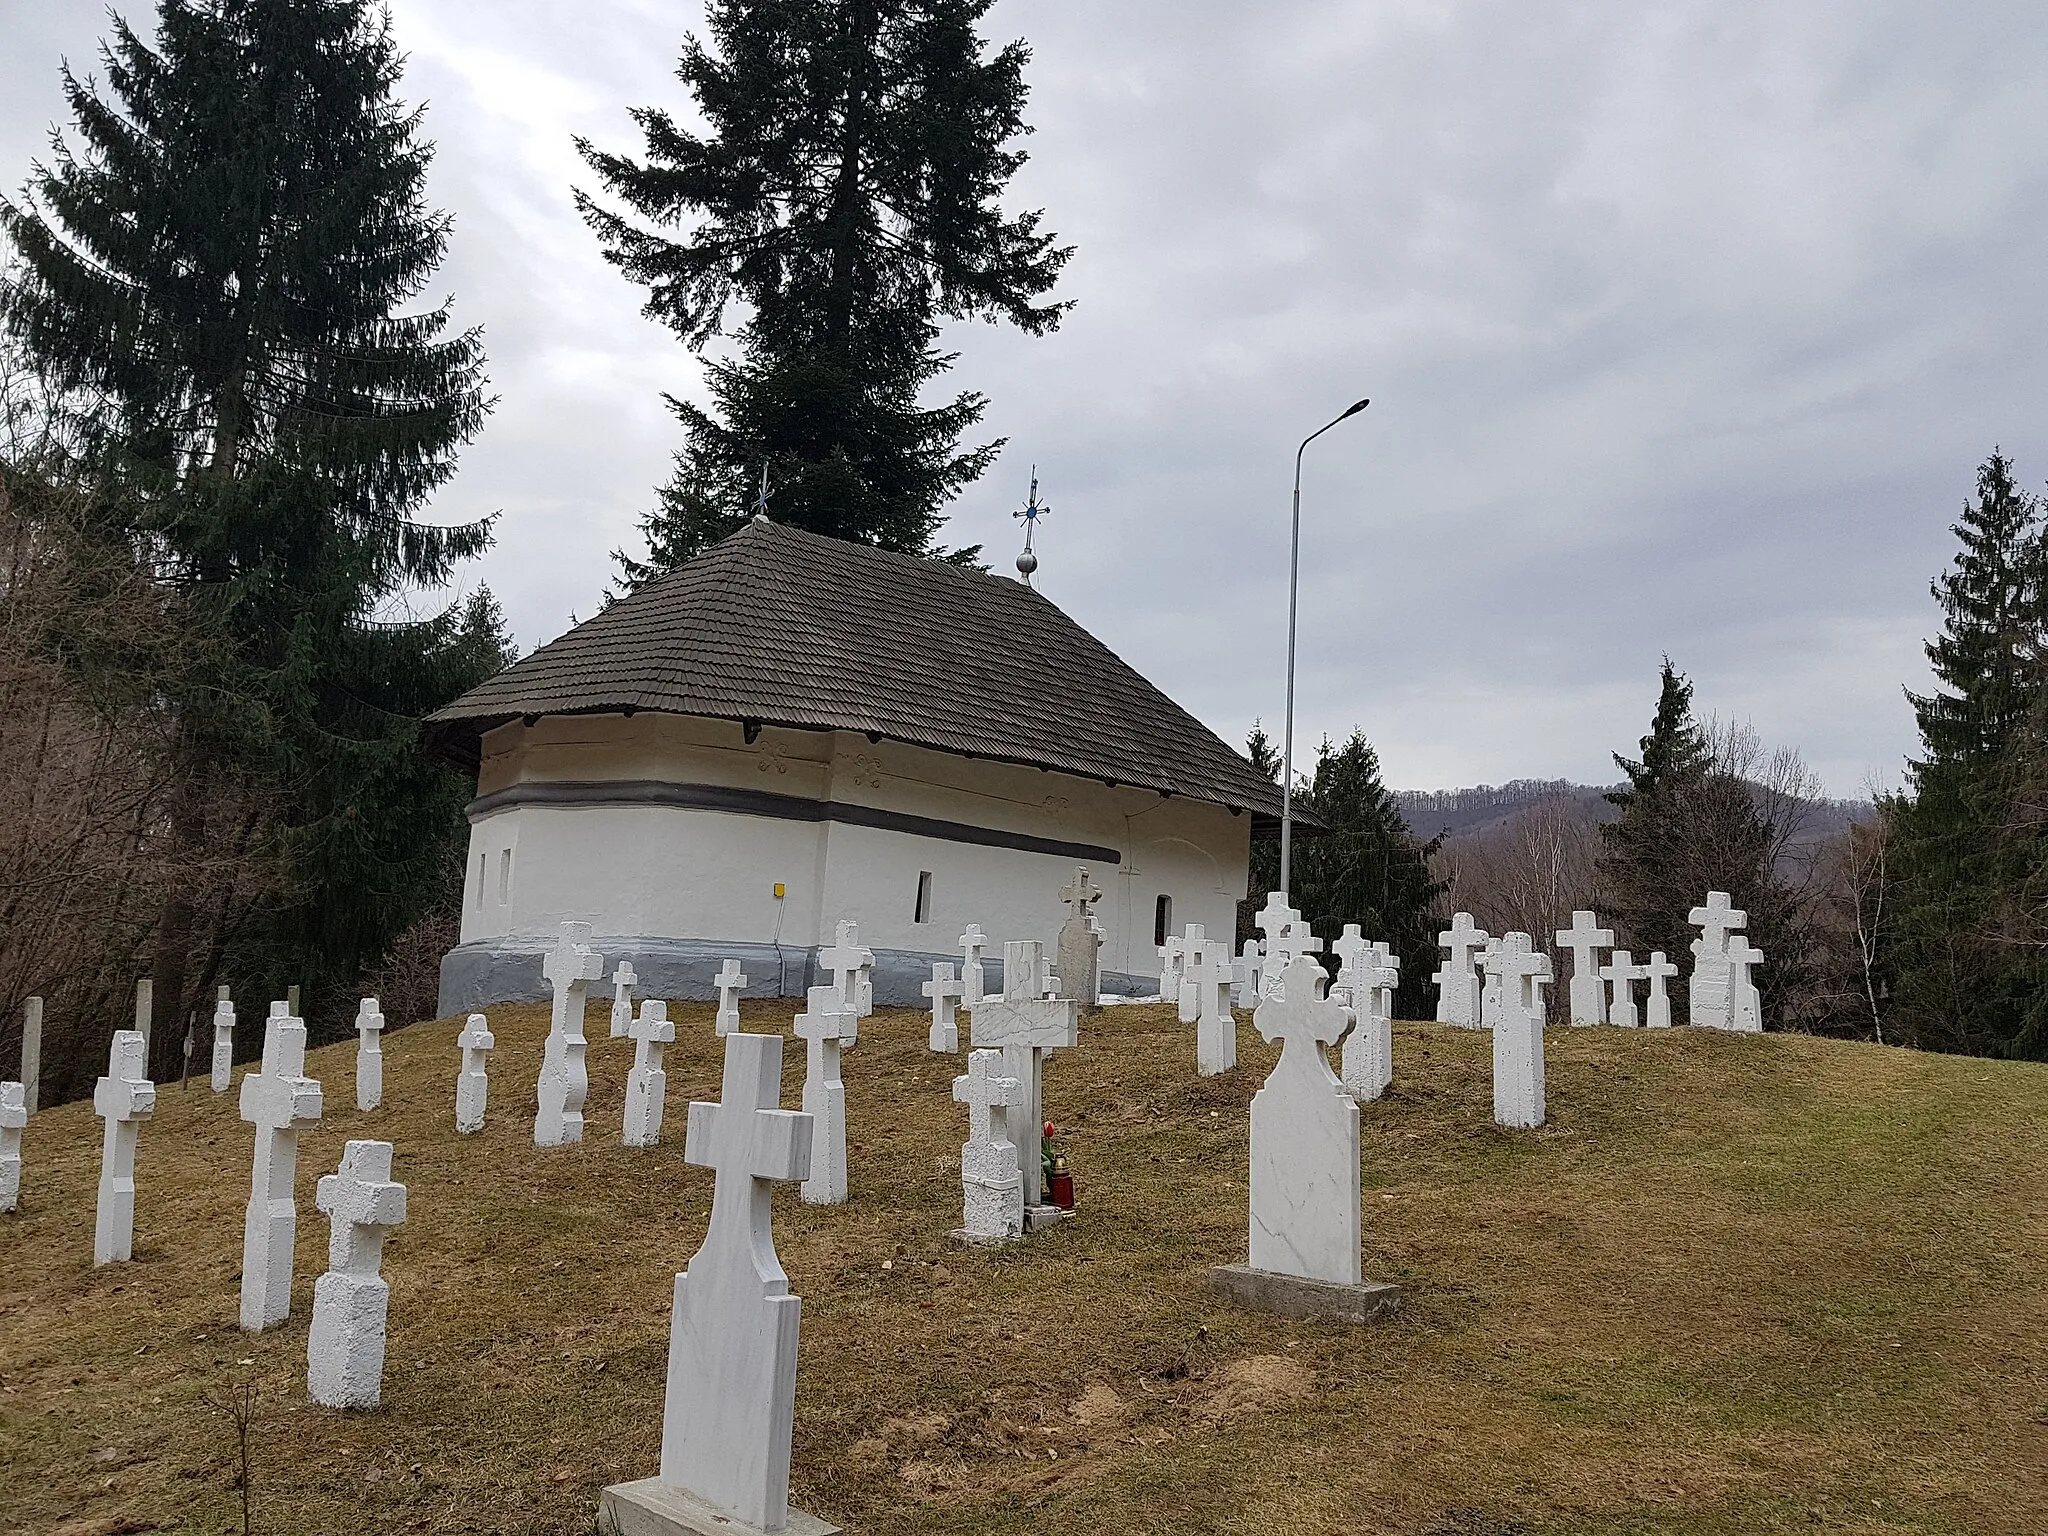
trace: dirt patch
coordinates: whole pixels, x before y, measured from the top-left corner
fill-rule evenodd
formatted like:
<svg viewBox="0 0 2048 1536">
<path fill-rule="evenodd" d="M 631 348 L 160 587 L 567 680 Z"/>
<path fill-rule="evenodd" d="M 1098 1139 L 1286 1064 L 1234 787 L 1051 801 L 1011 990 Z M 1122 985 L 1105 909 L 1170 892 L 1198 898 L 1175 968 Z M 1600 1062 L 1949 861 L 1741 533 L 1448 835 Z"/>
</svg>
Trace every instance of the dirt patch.
<svg viewBox="0 0 2048 1536">
<path fill-rule="evenodd" d="M 1313 1396 L 1315 1390 L 1314 1375 L 1302 1364 L 1285 1356 L 1263 1355 L 1233 1361 L 1217 1372 L 1217 1385 L 1196 1411 L 1201 1417 L 1218 1420 L 1240 1414 L 1272 1411 Z"/>
</svg>

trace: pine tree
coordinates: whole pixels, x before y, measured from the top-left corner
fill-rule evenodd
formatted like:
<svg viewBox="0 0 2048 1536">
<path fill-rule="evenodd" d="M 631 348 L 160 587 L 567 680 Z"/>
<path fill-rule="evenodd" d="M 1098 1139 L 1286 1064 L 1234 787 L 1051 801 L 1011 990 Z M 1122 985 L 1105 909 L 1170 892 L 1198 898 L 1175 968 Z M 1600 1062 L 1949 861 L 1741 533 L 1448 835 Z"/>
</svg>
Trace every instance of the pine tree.
<svg viewBox="0 0 2048 1536">
<path fill-rule="evenodd" d="M 450 222 L 425 205 L 420 113 L 394 99 L 401 65 L 385 13 L 368 0 L 160 0 L 154 47 L 117 19 L 102 59 L 110 96 L 64 71 L 79 148 L 60 143 L 19 204 L 0 202 L 0 220 L 25 269 L 5 297 L 5 321 L 50 380 L 105 402 L 95 421 L 97 460 L 108 500 L 125 509 L 125 535 L 174 594 L 204 652 L 170 688 L 177 740 L 167 832 L 197 871 L 248 830 L 211 825 L 206 785 L 224 774 L 255 784 L 293 878 L 281 911 L 241 916 L 180 895 L 162 913 L 154 967 L 159 1017 L 179 1022 L 234 929 L 263 985 L 342 986 L 436 887 L 419 876 L 461 837 L 452 777 L 417 754 L 418 716 L 475 679 L 486 662 L 463 614 L 403 623 L 381 615 L 405 591 L 437 586 L 488 542 L 487 524 L 437 528 L 414 519 L 487 413 L 479 335 L 449 332 L 448 306 L 408 310 L 442 260 Z M 182 1029 L 162 1028 L 156 1070 L 166 1070 Z"/>
<path fill-rule="evenodd" d="M 617 556 L 627 581 L 644 580 L 737 528 L 756 502 L 765 464 L 773 517 L 817 532 L 928 555 L 948 501 L 989 466 L 1001 443 L 960 449 L 987 402 L 972 391 L 939 406 L 920 405 L 920 393 L 955 360 L 936 346 L 943 319 L 1006 319 L 1033 335 L 1054 329 L 1066 305 L 1040 303 L 1070 253 L 1041 230 L 1039 212 L 1004 217 L 999 197 L 1022 163 L 1025 45 L 1014 42 L 987 57 L 976 27 L 993 0 L 713 0 L 707 11 L 710 45 L 687 37 L 677 72 L 710 128 L 700 139 L 659 108 L 636 108 L 646 159 L 577 147 L 628 214 L 615 213 L 579 191 L 576 200 L 612 262 L 651 291 L 644 310 L 701 353 L 737 306 L 747 310 L 734 357 L 707 361 L 713 411 L 669 397 L 686 430 L 675 473 L 643 527 L 648 560 Z"/>
</svg>

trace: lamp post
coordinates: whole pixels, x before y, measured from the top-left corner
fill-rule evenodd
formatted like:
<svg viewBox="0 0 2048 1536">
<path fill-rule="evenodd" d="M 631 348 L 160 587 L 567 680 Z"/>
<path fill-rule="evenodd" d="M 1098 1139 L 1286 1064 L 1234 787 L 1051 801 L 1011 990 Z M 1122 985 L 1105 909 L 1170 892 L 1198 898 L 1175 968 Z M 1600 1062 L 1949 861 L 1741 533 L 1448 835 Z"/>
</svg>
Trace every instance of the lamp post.
<svg viewBox="0 0 2048 1536">
<path fill-rule="evenodd" d="M 1366 409 L 1370 400 L 1362 398 L 1302 441 L 1297 449 L 1293 489 L 1283 773 L 1283 810 L 1281 834 L 1279 885 L 1283 901 L 1289 897 L 1291 880 L 1292 772 L 1300 531 L 1300 493 L 1302 457 L 1308 445 L 1336 425 Z"/>
</svg>

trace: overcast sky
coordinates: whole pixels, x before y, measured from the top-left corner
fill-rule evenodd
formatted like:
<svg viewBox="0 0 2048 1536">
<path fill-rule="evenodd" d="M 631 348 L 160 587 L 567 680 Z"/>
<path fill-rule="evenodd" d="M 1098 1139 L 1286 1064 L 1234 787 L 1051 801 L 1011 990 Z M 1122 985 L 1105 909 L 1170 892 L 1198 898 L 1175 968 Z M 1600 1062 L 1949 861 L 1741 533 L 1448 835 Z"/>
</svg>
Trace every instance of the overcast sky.
<svg viewBox="0 0 2048 1536">
<path fill-rule="evenodd" d="M 1289 484 L 1294 443 L 1360 394 L 1374 405 L 1310 448 L 1304 485 L 1298 752 L 1361 725 L 1398 787 L 1441 787 L 1554 775 L 1604 783 L 1647 724 L 1662 652 L 1695 680 L 1698 705 L 1802 748 L 1836 795 L 1899 779 L 1935 611 L 1927 592 L 1979 460 L 2002 443 L 2032 487 L 2047 480 L 2048 12 L 2036 3 L 1612 3 L 1001 0 L 990 35 L 1031 41 L 1031 159 L 1013 192 L 1078 249 L 1059 292 L 1078 306 L 1053 338 L 962 326 L 953 381 L 991 396 L 987 429 L 1010 447 L 958 509 L 947 542 L 982 542 L 1007 573 L 1033 462 L 1054 512 L 1040 530 L 1040 589 L 1229 741 L 1282 717 Z M 697 365 L 606 263 L 571 208 L 575 134 L 634 149 L 628 106 L 689 107 L 670 68 L 698 6 L 645 0 L 393 0 L 409 98 L 429 103 L 434 196 L 458 221 L 443 286 L 485 334 L 499 407 L 434 510 L 449 519 L 502 511 L 497 547 L 466 579 L 490 584 L 528 648 L 590 614 L 680 435 L 659 394 L 698 391 Z M 90 65 L 105 11 L 91 0 L 0 0 L 0 183 L 16 189 L 61 107 L 58 60 Z"/>
</svg>

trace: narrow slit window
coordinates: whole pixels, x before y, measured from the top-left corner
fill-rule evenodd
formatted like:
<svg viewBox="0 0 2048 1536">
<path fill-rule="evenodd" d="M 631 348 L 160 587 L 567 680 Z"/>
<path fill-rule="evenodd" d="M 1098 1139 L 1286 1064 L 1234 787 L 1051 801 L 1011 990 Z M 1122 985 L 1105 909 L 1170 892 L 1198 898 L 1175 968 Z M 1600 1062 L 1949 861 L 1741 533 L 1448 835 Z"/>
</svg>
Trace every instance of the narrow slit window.
<svg viewBox="0 0 2048 1536">
<path fill-rule="evenodd" d="M 482 908 L 485 902 L 488 860 L 488 852 L 480 852 L 475 891 L 475 906 Z"/>
<path fill-rule="evenodd" d="M 928 923 L 931 919 L 931 906 L 933 875 L 928 871 L 919 872 L 914 911 L 914 922 L 918 924 Z"/>
<path fill-rule="evenodd" d="M 500 905 L 506 905 L 509 901 L 512 868 L 513 850 L 508 847 L 503 850 L 501 857 L 498 897 Z"/>
<path fill-rule="evenodd" d="M 1172 930 L 1172 899 L 1170 895 L 1162 893 L 1157 897 L 1155 907 L 1154 942 L 1155 946 L 1163 946 Z"/>
</svg>

